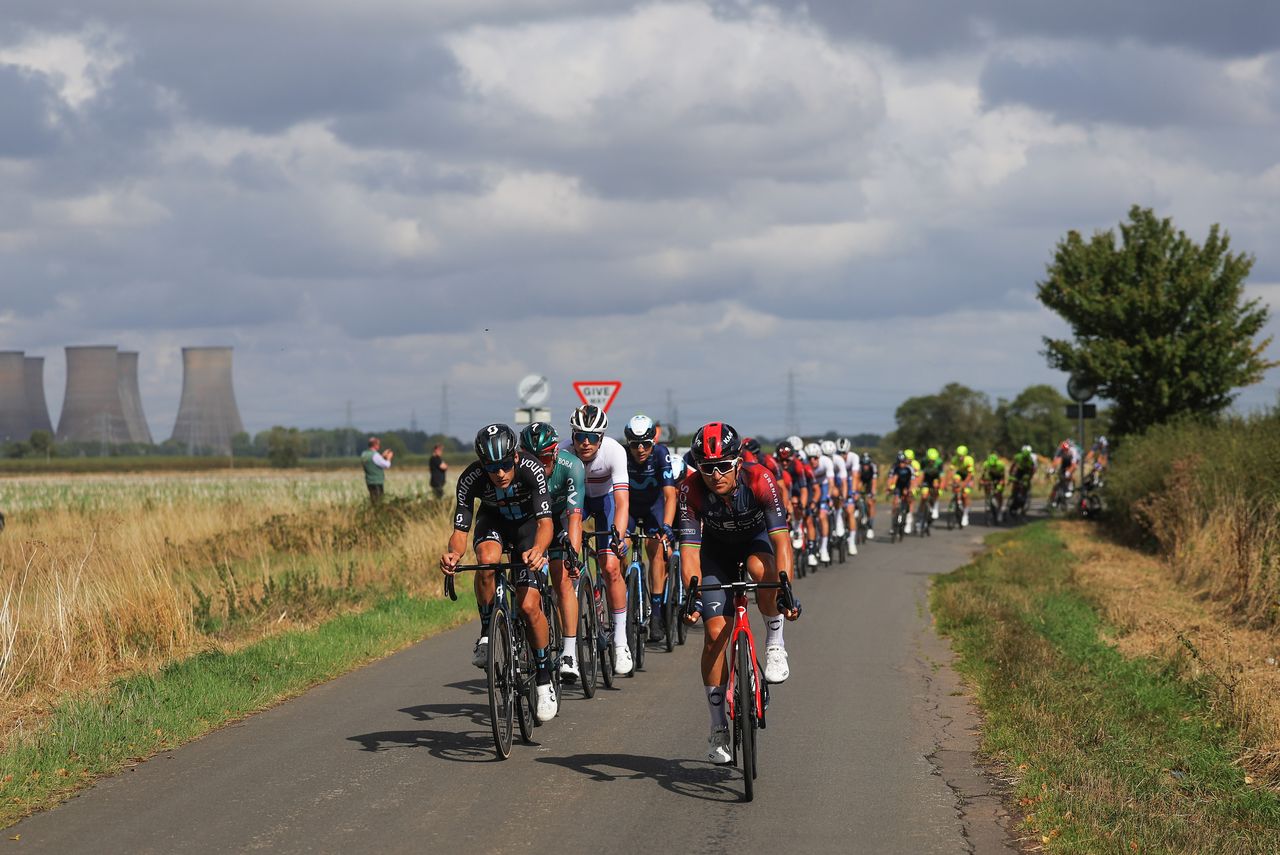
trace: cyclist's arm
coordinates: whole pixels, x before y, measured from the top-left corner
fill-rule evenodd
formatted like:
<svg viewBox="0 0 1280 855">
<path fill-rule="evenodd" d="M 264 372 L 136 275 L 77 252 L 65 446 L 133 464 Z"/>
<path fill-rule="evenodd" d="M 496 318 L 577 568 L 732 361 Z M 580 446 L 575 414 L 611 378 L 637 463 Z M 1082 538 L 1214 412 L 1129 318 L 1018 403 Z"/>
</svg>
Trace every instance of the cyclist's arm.
<svg viewBox="0 0 1280 855">
<path fill-rule="evenodd" d="M 554 530 L 550 496 L 546 477 L 542 464 L 537 458 L 530 456 L 522 456 L 518 462 L 518 474 L 531 489 L 533 514 L 537 521 L 534 545 L 520 556 L 528 566 L 536 569 L 541 566 L 543 557 L 552 542 Z"/>
<path fill-rule="evenodd" d="M 700 560 L 700 551 L 702 528 L 700 517 L 698 513 L 699 499 L 693 492 L 699 488 L 692 485 L 690 481 L 686 481 L 679 492 L 678 503 L 678 533 L 681 573 L 687 588 L 693 576 L 701 577 Z"/>
<path fill-rule="evenodd" d="M 582 512 L 579 508 L 568 512 L 567 528 L 567 532 L 571 548 L 580 555 L 582 551 L 582 544 L 583 524 Z"/>
<path fill-rule="evenodd" d="M 581 461 L 575 456 L 571 456 L 569 476 L 566 482 L 567 495 L 567 529 L 571 545 L 575 551 L 581 554 L 582 546 L 583 498 L 585 494 L 585 468 Z"/>
</svg>

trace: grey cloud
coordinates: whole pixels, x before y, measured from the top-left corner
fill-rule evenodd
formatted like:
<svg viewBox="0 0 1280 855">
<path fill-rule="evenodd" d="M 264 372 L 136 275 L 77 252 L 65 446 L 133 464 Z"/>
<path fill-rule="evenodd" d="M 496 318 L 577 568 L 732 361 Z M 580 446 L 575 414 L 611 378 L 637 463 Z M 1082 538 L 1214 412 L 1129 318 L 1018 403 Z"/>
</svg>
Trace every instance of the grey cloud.
<svg viewBox="0 0 1280 855">
<path fill-rule="evenodd" d="M 14 66 L 0 64 L 0 131 L 0 157 L 31 158 L 48 154 L 59 144 L 60 138 L 56 127 L 51 120 L 50 114 L 59 112 L 57 95 L 45 76 L 23 71 Z"/>
<path fill-rule="evenodd" d="M 1148 126 L 1183 125 L 1257 125 L 1257 105 L 1240 83 L 1229 78 L 1219 64 L 1177 50 L 1154 50 L 1132 46 L 1108 50 L 1094 45 L 1081 45 L 1048 60 L 1029 60 L 1006 54 L 993 56 L 983 71 L 981 82 L 984 100 L 993 105 L 1020 103 L 1049 111 L 1064 121 L 1099 121 Z"/>
</svg>

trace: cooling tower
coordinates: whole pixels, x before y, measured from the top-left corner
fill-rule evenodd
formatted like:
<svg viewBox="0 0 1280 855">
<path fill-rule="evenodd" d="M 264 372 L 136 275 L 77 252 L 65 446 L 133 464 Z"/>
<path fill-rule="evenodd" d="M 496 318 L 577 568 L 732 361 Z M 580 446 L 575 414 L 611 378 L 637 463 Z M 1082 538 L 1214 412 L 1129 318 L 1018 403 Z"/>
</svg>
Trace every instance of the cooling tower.
<svg viewBox="0 0 1280 855">
<path fill-rule="evenodd" d="M 26 389 L 25 390 L 24 357 L 22 351 L 2 351 L 0 355 L 0 441 L 24 441 L 29 437 Z"/>
<path fill-rule="evenodd" d="M 53 429 L 46 400 L 43 376 L 44 357 L 24 357 L 24 372 L 28 425 L 29 432 L 40 430 L 52 433 Z"/>
<path fill-rule="evenodd" d="M 120 351 L 117 358 L 117 368 L 118 388 L 130 442 L 152 444 L 153 440 L 143 411 L 139 389 L 138 374 L 138 353 Z"/>
<path fill-rule="evenodd" d="M 121 443 L 129 440 L 129 432 L 119 392 L 116 346 L 65 347 L 66 355 L 66 390 L 56 436 L 58 441 L 71 441 Z"/>
<path fill-rule="evenodd" d="M 232 375 L 232 347 L 192 347 L 183 349 L 184 376 L 180 406 L 171 440 L 183 443 L 190 453 L 203 450 L 226 454 L 230 454 L 232 437 L 244 430 L 234 395 Z"/>
</svg>

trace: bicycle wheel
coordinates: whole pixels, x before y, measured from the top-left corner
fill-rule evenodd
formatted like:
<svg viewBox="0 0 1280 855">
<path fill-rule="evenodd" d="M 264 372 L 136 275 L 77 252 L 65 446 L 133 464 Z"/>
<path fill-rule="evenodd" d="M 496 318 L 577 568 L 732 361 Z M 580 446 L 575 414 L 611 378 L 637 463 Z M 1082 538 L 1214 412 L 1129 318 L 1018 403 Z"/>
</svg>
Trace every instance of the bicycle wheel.
<svg viewBox="0 0 1280 855">
<path fill-rule="evenodd" d="M 665 628 L 664 643 L 667 652 L 673 652 L 676 645 L 676 624 L 679 620 L 678 593 L 677 578 L 671 566 L 667 566 L 667 574 L 662 603 L 662 615 Z"/>
<path fill-rule="evenodd" d="M 505 609 L 499 604 L 494 610 L 491 617 L 487 667 L 489 706 L 495 749 L 498 759 L 503 760 L 509 756 L 513 737 L 513 719 L 516 700 L 514 657 L 511 642 L 510 627 Z"/>
<path fill-rule="evenodd" d="M 528 644 L 519 637 L 526 633 L 522 621 L 512 627 L 512 631 L 516 652 L 516 717 L 522 739 L 527 744 L 532 743 L 533 730 L 537 723 L 534 714 L 536 703 L 535 670 L 532 652 Z"/>
<path fill-rule="evenodd" d="M 755 748 L 756 720 L 754 685 L 754 671 L 750 658 L 749 644 L 741 635 L 736 643 L 734 662 L 735 680 L 735 734 L 739 737 L 744 781 L 744 801 L 751 802 L 754 797 L 754 782 L 756 775 L 756 752 Z"/>
<path fill-rule="evenodd" d="M 579 583 L 578 598 L 579 609 L 578 628 L 578 652 L 580 679 L 583 693 L 586 698 L 594 697 L 599 677 L 597 632 L 594 621 L 595 613 L 592 601 L 590 578 L 585 576 Z"/>
<path fill-rule="evenodd" d="M 603 585 L 602 575 L 593 587 L 592 592 L 596 637 L 594 642 L 597 646 L 597 656 L 603 681 L 606 688 L 613 688 L 616 664 L 612 641 L 612 616 L 608 608 Z"/>
<path fill-rule="evenodd" d="M 544 614 L 548 627 L 548 653 L 551 659 L 552 669 L 553 674 L 557 674 L 564 647 L 563 640 L 564 634 L 562 621 L 558 604 L 558 596 L 554 588 L 550 584 L 542 594 L 542 602 Z"/>
<path fill-rule="evenodd" d="M 677 640 L 678 644 L 683 646 L 686 642 L 688 630 L 688 626 L 683 619 L 683 609 L 686 598 L 686 591 L 678 564 L 674 571 L 676 582 L 676 617 L 674 625 L 678 634 Z"/>
<path fill-rule="evenodd" d="M 641 608 L 641 594 L 638 576 L 640 571 L 634 571 L 628 575 L 627 587 L 626 640 L 631 652 L 633 660 L 633 667 L 629 676 L 634 677 L 637 671 L 642 669 L 644 657 L 645 638 L 641 628 L 640 612 Z"/>
</svg>

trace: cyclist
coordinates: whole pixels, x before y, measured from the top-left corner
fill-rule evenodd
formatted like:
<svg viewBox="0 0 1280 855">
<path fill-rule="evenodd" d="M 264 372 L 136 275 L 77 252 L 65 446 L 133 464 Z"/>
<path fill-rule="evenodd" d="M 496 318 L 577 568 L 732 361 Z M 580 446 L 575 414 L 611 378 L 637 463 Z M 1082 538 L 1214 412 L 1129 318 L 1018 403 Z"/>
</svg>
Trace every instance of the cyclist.
<svg viewBox="0 0 1280 855">
<path fill-rule="evenodd" d="M 1058 448 L 1052 463 L 1053 467 L 1056 471 L 1059 481 L 1065 483 L 1065 497 L 1070 498 L 1073 492 L 1074 480 L 1074 475 L 1080 460 L 1079 452 L 1070 439 L 1064 439 Z"/>
<path fill-rule="evenodd" d="M 504 552 L 525 565 L 512 578 L 520 610 L 524 615 L 536 666 L 536 715 L 544 723 L 556 715 L 556 690 L 552 680 L 548 629 L 541 603 L 544 556 L 552 540 L 554 526 L 544 467 L 536 457 L 519 454 L 516 434 L 506 424 L 491 424 L 478 431 L 473 445 L 478 459 L 464 470 L 457 483 L 454 529 L 439 563 L 443 574 L 452 575 L 465 551 L 467 536 L 473 522 L 473 504 L 478 499 L 481 507 L 475 518 L 473 545 L 478 563 L 497 563 Z M 474 586 L 482 633 L 473 650 L 473 664 L 483 669 L 487 665 L 489 627 L 496 587 L 493 570 L 475 572 Z"/>
<path fill-rule="evenodd" d="M 687 585 L 695 575 L 706 585 L 735 581 L 740 563 L 753 580 L 778 582 L 780 572 L 792 573 L 792 557 L 782 496 L 774 479 L 762 465 L 741 462 L 741 440 L 731 425 L 711 422 L 698 430 L 692 445 L 697 470 L 686 476 L 679 495 L 679 535 L 682 572 Z M 731 763 L 728 728 L 724 710 L 724 691 L 727 680 L 725 648 L 727 644 L 727 599 L 723 591 L 700 592 L 694 606 L 693 622 L 702 617 L 705 628 L 701 673 L 711 719 L 708 759 L 716 763 Z M 784 682 L 790 674 L 783 634 L 783 615 L 778 612 L 776 590 L 760 590 L 756 600 L 766 626 L 764 678 L 771 683 Z M 800 615 L 798 607 L 784 616 L 792 621 Z"/>
<path fill-rule="evenodd" d="M 859 487 L 867 504 L 867 540 L 874 539 L 874 529 L 876 490 L 878 477 L 878 468 L 871 453 L 862 454 L 859 461 L 858 478 Z"/>
<path fill-rule="evenodd" d="M 937 448 L 931 447 L 926 450 L 925 459 L 920 468 L 921 476 L 921 501 L 929 504 L 931 519 L 937 520 L 939 516 L 939 500 L 941 481 L 944 475 L 945 465 Z"/>
<path fill-rule="evenodd" d="M 912 496 L 918 495 L 919 489 L 919 485 L 922 475 L 922 468 L 920 463 L 917 459 L 913 449 L 908 448 L 902 452 L 906 458 L 908 465 L 913 469 L 912 490 Z M 905 522 L 905 533 L 910 535 L 913 525 L 913 515 L 908 511 Z"/>
<path fill-rule="evenodd" d="M 950 462 L 952 478 L 952 489 L 958 492 L 961 501 L 962 509 L 961 528 L 969 525 L 968 517 L 970 502 L 970 494 L 973 484 L 976 465 L 973 457 L 969 455 L 969 449 L 963 444 L 957 447 L 954 455 Z"/>
<path fill-rule="evenodd" d="M 633 417 L 624 429 L 626 441 L 631 513 L 627 525 L 628 534 L 640 527 L 646 535 L 658 535 L 662 541 L 651 540 L 645 541 L 649 564 L 649 590 L 652 607 L 648 638 L 652 641 L 663 641 L 665 631 L 661 606 L 667 573 L 664 551 L 658 547 L 670 548 L 674 545 L 673 528 L 677 507 L 677 490 L 669 461 L 670 455 L 666 446 L 657 442 L 657 426 L 648 416 L 641 414 Z"/>
<path fill-rule="evenodd" d="M 820 532 L 818 539 L 818 559 L 824 564 L 830 564 L 829 546 L 830 524 L 828 513 L 831 507 L 833 489 L 836 476 L 834 462 L 823 452 L 820 443 L 810 442 L 804 448 L 814 479 L 814 487 L 810 495 L 810 533 L 811 543 L 815 533 Z M 809 561 L 811 567 L 818 562 Z"/>
<path fill-rule="evenodd" d="M 1109 444 L 1106 436 L 1098 436 L 1095 440 L 1088 454 L 1085 459 L 1086 469 L 1090 471 L 1103 470 L 1107 468 L 1109 461 Z"/>
<path fill-rule="evenodd" d="M 844 490 L 844 505 L 842 512 L 845 518 L 848 550 L 850 555 L 857 555 L 856 536 L 858 521 L 856 511 L 856 502 L 858 489 L 857 478 L 860 462 L 858 453 L 852 451 L 851 440 L 842 437 L 836 440 L 836 455 L 843 460 L 845 469 Z"/>
<path fill-rule="evenodd" d="M 1006 475 L 1006 468 L 1004 463 L 993 450 L 984 462 L 981 474 L 981 484 L 988 502 L 994 497 L 995 505 L 995 522 L 999 523 L 1004 511 L 1004 494 Z"/>
<path fill-rule="evenodd" d="M 538 458 L 546 475 L 554 525 L 553 544 L 549 551 L 551 581 L 557 593 L 557 606 L 560 613 L 564 647 L 558 674 L 562 682 L 573 683 L 578 679 L 577 652 L 578 601 L 574 586 L 579 574 L 576 560 L 565 561 L 570 550 L 575 558 L 582 552 L 582 524 L 585 478 L 583 465 L 577 457 L 559 448 L 559 435 L 550 423 L 534 422 L 524 428 L 520 435 L 520 450 Z"/>
<path fill-rule="evenodd" d="M 807 473 L 808 467 L 799 458 L 797 450 L 789 440 L 784 440 L 777 445 L 775 456 L 784 474 L 784 480 L 789 486 L 789 497 L 790 503 L 789 516 L 798 526 L 802 524 L 804 510 L 808 507 L 810 488 L 810 479 Z"/>
<path fill-rule="evenodd" d="M 886 498 L 892 497 L 892 507 L 895 520 L 900 504 L 905 503 L 904 513 L 905 517 L 904 529 L 906 534 L 910 532 L 911 507 L 912 488 L 915 481 L 916 472 L 905 452 L 899 452 L 896 456 L 895 461 L 887 476 Z"/>
<path fill-rule="evenodd" d="M 834 473 L 831 492 L 831 507 L 833 511 L 843 514 L 844 503 L 847 492 L 848 469 L 847 460 L 844 454 L 840 453 L 834 440 L 824 440 L 820 443 L 821 453 L 832 461 Z"/>
<path fill-rule="evenodd" d="M 1037 459 L 1030 445 L 1024 445 L 1014 457 L 1011 464 L 1009 478 L 1012 485 L 1012 492 L 1010 500 L 1010 509 L 1025 514 L 1035 473 L 1037 469 Z"/>
<path fill-rule="evenodd" d="M 742 457 L 744 462 L 758 463 L 764 466 L 773 475 L 781 490 L 784 497 L 790 496 L 790 476 L 775 457 L 764 453 L 758 440 L 747 436 L 742 441 Z"/>
<path fill-rule="evenodd" d="M 621 562 L 625 557 L 627 545 L 621 534 L 626 531 L 629 518 L 629 478 L 627 470 L 627 454 L 620 443 L 604 434 L 608 424 L 606 412 L 592 405 L 585 405 L 574 410 L 570 420 L 574 453 L 584 464 L 586 480 L 585 512 L 594 522 L 596 532 L 614 532 L 614 537 L 608 542 L 597 542 L 597 561 L 605 578 L 606 599 L 612 615 L 615 673 L 622 675 L 631 674 L 633 662 L 626 635 L 626 586 L 622 576 Z"/>
</svg>

